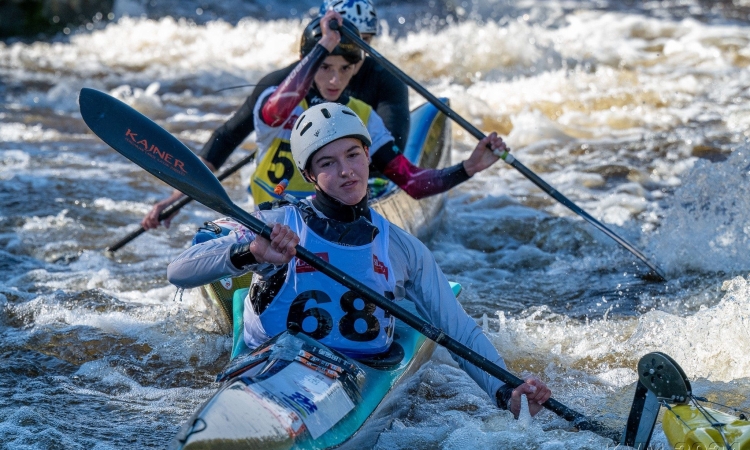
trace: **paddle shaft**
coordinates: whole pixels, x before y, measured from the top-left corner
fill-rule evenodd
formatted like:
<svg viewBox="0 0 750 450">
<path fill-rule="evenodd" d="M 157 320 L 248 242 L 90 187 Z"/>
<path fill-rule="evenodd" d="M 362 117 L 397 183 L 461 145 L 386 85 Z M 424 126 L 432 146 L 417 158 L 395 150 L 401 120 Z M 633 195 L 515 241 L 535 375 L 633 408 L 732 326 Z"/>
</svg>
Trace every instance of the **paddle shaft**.
<svg viewBox="0 0 750 450">
<path fill-rule="evenodd" d="M 267 225 L 232 202 L 220 182 L 198 157 L 177 139 L 157 124 L 124 103 L 102 92 L 85 88 L 81 91 L 79 102 L 83 119 L 92 131 L 115 150 L 153 175 L 211 209 L 234 218 L 260 236 L 270 240 L 271 229 Z M 368 300 L 455 354 L 502 381 L 514 387 L 519 386 L 523 381 L 444 333 L 439 329 L 401 307 L 322 259 L 298 244 L 296 250 L 298 258 L 360 295 L 362 299 Z M 581 429 L 591 430 L 619 442 L 619 433 L 607 429 L 551 398 L 543 406 L 575 424 Z"/>
<path fill-rule="evenodd" d="M 187 196 L 178 200 L 171 204 L 160 213 L 158 220 L 160 222 L 170 217 L 193 200 L 191 197 Z M 139 228 L 130 233 L 114 244 L 105 248 L 106 252 L 114 253 L 115 252 L 146 231 L 141 225 Z M 222 181 L 253 160 L 255 156 L 255 150 L 238 162 L 220 173 L 217 177 L 218 180 Z"/>
<path fill-rule="evenodd" d="M 446 334 L 440 329 L 415 315 L 370 288 L 300 245 L 296 245 L 296 257 L 326 275 L 360 295 L 362 299 L 367 300 L 391 314 L 435 342 L 505 383 L 514 387 L 520 386 L 524 381 L 490 361 L 473 350 Z M 232 210 L 231 216 L 257 234 L 271 241 L 271 228 L 257 218 L 232 203 L 226 206 Z M 572 422 L 581 429 L 594 429 L 589 419 L 559 402 L 551 398 L 542 406 Z"/>
<path fill-rule="evenodd" d="M 513 167 L 543 191 L 581 217 L 611 238 L 638 258 L 650 268 L 660 281 L 666 281 L 664 273 L 631 244 L 610 230 L 551 186 L 516 159 L 506 150 L 505 152 L 498 156 Z M 351 30 L 344 27 L 339 27 L 337 21 L 331 20 L 330 25 L 331 29 L 337 30 L 355 43 L 395 76 L 412 88 L 431 103 L 439 110 L 479 140 L 486 138 L 482 132 L 454 111 L 447 105 L 436 97 L 380 54 L 370 46 Z"/>
</svg>

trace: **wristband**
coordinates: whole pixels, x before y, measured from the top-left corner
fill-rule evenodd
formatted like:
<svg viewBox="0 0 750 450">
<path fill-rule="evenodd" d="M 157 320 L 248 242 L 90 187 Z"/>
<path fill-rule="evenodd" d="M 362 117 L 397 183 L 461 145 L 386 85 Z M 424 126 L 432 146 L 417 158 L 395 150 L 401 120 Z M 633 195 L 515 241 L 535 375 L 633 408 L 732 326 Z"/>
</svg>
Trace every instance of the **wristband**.
<svg viewBox="0 0 750 450">
<path fill-rule="evenodd" d="M 511 399 L 514 388 L 508 385 L 509 384 L 505 384 L 499 388 L 496 393 L 496 401 L 499 408 L 505 410 L 510 410 Z"/>
<path fill-rule="evenodd" d="M 252 242 L 248 243 L 236 243 L 231 246 L 229 254 L 230 258 L 230 261 L 234 267 L 241 270 L 248 265 L 257 264 L 258 261 L 250 250 L 250 246 Z"/>
</svg>

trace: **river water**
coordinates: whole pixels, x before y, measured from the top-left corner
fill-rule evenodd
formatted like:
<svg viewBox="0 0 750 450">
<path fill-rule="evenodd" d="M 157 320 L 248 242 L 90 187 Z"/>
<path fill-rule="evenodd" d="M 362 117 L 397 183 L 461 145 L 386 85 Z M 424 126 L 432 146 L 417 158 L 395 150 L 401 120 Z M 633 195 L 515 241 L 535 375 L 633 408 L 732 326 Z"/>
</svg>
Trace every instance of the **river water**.
<svg viewBox="0 0 750 450">
<path fill-rule="evenodd" d="M 372 45 L 437 96 L 449 97 L 455 110 L 484 131 L 497 130 L 506 136 L 517 158 L 570 199 L 633 244 L 669 275 L 667 283 L 649 281 L 646 267 L 611 240 L 546 195 L 502 162 L 452 191 L 439 230 L 428 243 L 448 277 L 463 284 L 462 304 L 481 323 L 514 372 L 540 374 L 563 403 L 614 427 L 624 426 L 635 382 L 637 360 L 648 351 L 666 351 L 685 369 L 697 394 L 746 410 L 750 368 L 750 169 L 750 1 L 709 2 L 694 0 L 637 2 L 560 0 L 443 2 L 443 1 L 378 2 L 383 32 Z M 199 223 L 218 216 L 197 204 L 187 207 L 170 229 L 146 233 L 109 258 L 101 250 L 133 229 L 154 202 L 172 190 L 106 146 L 87 129 L 78 112 L 77 97 L 82 86 L 104 90 L 134 106 L 196 150 L 243 101 L 250 89 L 216 90 L 257 81 L 265 73 L 295 60 L 301 28 L 318 2 L 227 2 L 117 1 L 115 19 L 38 41 L 0 41 L 0 449 L 99 449 L 164 447 L 183 421 L 217 388 L 212 379 L 227 361 L 231 340 L 220 334 L 195 292 L 180 294 L 166 281 L 165 266 L 187 246 Z M 589 432 L 569 433 L 565 422 L 547 411 L 530 423 L 518 423 L 499 410 L 441 350 L 413 381 L 391 428 L 380 435 L 378 448 L 614 448 L 614 443 Z M 467 157 L 473 138 L 454 125 L 454 162 Z M 233 199 L 243 203 L 249 167 L 225 182 Z M 665 444 L 664 434 L 656 428 L 655 449 Z M 412 92 L 412 107 L 424 101 Z"/>
</svg>

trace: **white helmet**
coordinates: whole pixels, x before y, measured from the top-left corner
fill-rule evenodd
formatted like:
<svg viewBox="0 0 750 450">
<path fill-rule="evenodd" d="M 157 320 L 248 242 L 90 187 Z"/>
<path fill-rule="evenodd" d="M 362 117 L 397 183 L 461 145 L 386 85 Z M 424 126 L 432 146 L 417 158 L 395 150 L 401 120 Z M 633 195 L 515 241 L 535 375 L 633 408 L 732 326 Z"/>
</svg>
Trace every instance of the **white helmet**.
<svg viewBox="0 0 750 450">
<path fill-rule="evenodd" d="M 324 102 L 307 109 L 296 121 L 293 127 L 290 143 L 292 155 L 299 170 L 304 171 L 311 156 L 318 150 L 329 143 L 341 138 L 349 137 L 356 138 L 362 141 L 363 145 L 368 147 L 372 144 L 368 130 L 359 117 L 348 107 L 338 103 Z"/>
<path fill-rule="evenodd" d="M 378 34 L 378 24 L 377 15 L 373 4 L 371 0 L 324 0 L 319 10 L 320 15 L 324 15 L 326 11 L 332 9 L 338 12 L 346 19 L 350 21 L 359 29 L 360 33 L 367 34 Z"/>
</svg>

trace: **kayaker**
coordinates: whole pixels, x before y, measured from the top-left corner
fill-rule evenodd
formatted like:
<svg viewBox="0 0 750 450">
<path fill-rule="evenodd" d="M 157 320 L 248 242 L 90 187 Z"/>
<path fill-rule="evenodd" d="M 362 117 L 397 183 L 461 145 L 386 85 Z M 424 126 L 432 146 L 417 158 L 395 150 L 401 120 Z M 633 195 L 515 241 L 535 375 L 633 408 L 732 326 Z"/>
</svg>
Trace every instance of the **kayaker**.
<svg viewBox="0 0 750 450">
<path fill-rule="evenodd" d="M 467 315 L 452 293 L 449 283 L 429 251 L 418 239 L 387 221 L 368 206 L 369 149 L 372 141 L 368 129 L 352 110 L 337 103 L 322 103 L 307 109 L 292 127 L 291 148 L 296 166 L 314 186 L 316 194 L 313 198 L 278 208 L 254 212 L 256 216 L 273 227 L 270 242 L 237 223 L 229 235 L 192 246 L 168 266 L 168 281 L 182 288 L 198 287 L 220 279 L 254 272 L 253 283 L 245 302 L 243 339 L 249 348 L 254 348 L 285 329 L 290 321 L 299 324 L 304 332 L 331 347 L 355 357 L 377 354 L 387 351 L 393 339 L 394 318 L 294 257 L 299 244 L 346 271 L 349 275 L 394 301 L 413 301 L 420 316 L 495 364 L 505 368 L 505 363 L 476 322 Z M 462 359 L 454 356 L 459 364 L 500 406 L 518 415 L 522 393 L 528 396 L 530 414 L 536 414 L 552 393 L 537 377 L 529 377 L 523 385 L 513 389 Z M 502 140 L 493 132 L 480 142 L 479 146 L 502 147 Z M 310 308 L 310 299 L 318 304 Z M 303 319 L 315 317 L 312 323 Z"/>
<path fill-rule="evenodd" d="M 363 101 L 373 107 L 393 136 L 395 145 L 402 150 L 408 136 L 410 120 L 407 85 L 386 70 L 372 58 L 366 56 L 357 66 L 348 86 L 348 92 L 354 97 Z M 234 150 L 255 130 L 254 115 L 254 108 L 260 96 L 269 86 L 279 86 L 300 61 L 296 61 L 288 66 L 270 73 L 260 79 L 249 97 L 230 119 L 214 131 L 209 139 L 197 154 L 212 171 L 217 171 L 226 161 Z M 379 31 L 377 13 L 371 0 L 325 0 L 320 7 L 319 16 L 324 15 L 327 10 L 334 9 L 357 27 L 363 40 L 370 44 Z M 160 224 L 158 218 L 163 210 L 183 196 L 180 191 L 174 190 L 171 196 L 156 203 L 142 221 L 141 225 L 147 230 L 157 228 Z M 174 215 L 161 223 L 168 228 Z"/>
<path fill-rule="evenodd" d="M 438 170 L 426 170 L 413 165 L 402 155 L 378 114 L 367 104 L 349 95 L 347 85 L 362 57 L 362 51 L 351 43 L 339 45 L 341 38 L 339 32 L 328 29 L 329 20 L 336 19 L 344 26 L 341 16 L 334 10 L 328 10 L 325 16 L 310 23 L 303 33 L 301 49 L 302 58 L 292 73 L 277 87 L 267 88 L 260 96 L 254 116 L 259 148 L 257 153 L 258 167 L 251 179 L 251 189 L 256 205 L 279 198 L 273 192 L 275 185 L 283 179 L 289 180 L 289 193 L 301 198 L 313 193 L 313 189 L 294 168 L 288 149 L 289 127 L 297 116 L 308 106 L 323 101 L 337 101 L 353 108 L 368 125 L 374 142 L 371 153 L 373 169 L 392 180 L 414 198 L 421 198 L 443 192 L 468 179 L 476 173 L 495 163 L 499 158 L 488 149 L 478 146 L 467 160 L 449 168 Z M 158 214 L 181 194 L 177 192 L 170 198 L 157 204 L 141 223 L 145 229 L 158 227 Z M 499 149 L 507 149 L 504 144 Z"/>
<path fill-rule="evenodd" d="M 353 43 L 341 40 L 340 32 L 329 29 L 329 22 L 336 19 L 341 26 L 350 28 L 352 32 L 359 33 L 352 24 L 344 21 L 336 11 L 328 10 L 324 16 L 311 22 L 305 30 L 301 42 L 302 60 L 291 74 L 277 87 L 271 87 L 262 93 L 256 105 L 255 118 L 259 158 L 257 168 L 251 178 L 251 191 L 256 205 L 280 198 L 274 192 L 275 186 L 283 179 L 288 181 L 287 192 L 299 198 L 303 198 L 314 193 L 313 185 L 307 182 L 295 168 L 289 145 L 291 127 L 298 116 L 302 115 L 308 107 L 326 101 L 332 101 L 346 105 L 357 113 L 366 125 L 372 138 L 371 157 L 372 169 L 393 181 L 407 193 L 417 199 L 443 192 L 460 183 L 494 163 L 499 159 L 490 149 L 477 146 L 469 159 L 454 166 L 440 170 L 419 168 L 410 162 L 394 148 L 392 135 L 385 127 L 382 120 L 370 106 L 348 94 L 346 88 L 356 65 L 362 58 L 363 52 Z"/>
</svg>

